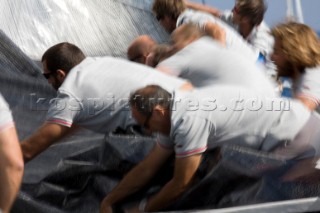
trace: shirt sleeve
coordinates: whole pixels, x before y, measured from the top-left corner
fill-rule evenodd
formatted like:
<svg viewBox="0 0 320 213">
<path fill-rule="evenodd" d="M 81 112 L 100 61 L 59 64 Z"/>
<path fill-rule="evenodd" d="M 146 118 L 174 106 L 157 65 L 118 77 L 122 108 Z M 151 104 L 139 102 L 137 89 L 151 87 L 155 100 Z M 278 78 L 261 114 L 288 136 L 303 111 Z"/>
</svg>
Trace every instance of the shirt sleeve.
<svg viewBox="0 0 320 213">
<path fill-rule="evenodd" d="M 59 90 L 57 98 L 51 100 L 49 110 L 47 114 L 46 122 L 50 123 L 54 123 L 65 126 L 70 127 L 71 127 L 74 122 L 75 122 L 81 111 L 83 111 L 83 107 L 81 102 L 82 101 L 75 98 L 71 95 L 65 92 Z"/>
<path fill-rule="evenodd" d="M 14 127 L 14 124 L 11 112 L 8 105 L 1 95 L 0 96 L 0 132 L 1 132 L 8 128 L 13 127 Z"/>
<path fill-rule="evenodd" d="M 314 102 L 318 105 L 320 105 L 320 70 L 313 70 L 311 71 L 307 71 L 302 77 L 300 84 L 297 85 L 296 95 L 297 97 L 301 97 L 309 99 Z"/>
<path fill-rule="evenodd" d="M 213 126 L 206 118 L 193 117 L 185 117 L 175 129 L 173 129 L 173 133 L 172 138 L 174 138 L 174 142 L 175 142 L 174 146 L 175 152 L 177 158 L 181 158 L 186 157 L 197 154 L 202 153 L 207 149 L 207 145 L 210 133 L 213 131 Z"/>
<path fill-rule="evenodd" d="M 157 136 L 157 141 L 158 145 L 164 149 L 171 150 L 175 149 L 174 148 L 174 143 L 170 138 L 158 133 Z"/>
</svg>

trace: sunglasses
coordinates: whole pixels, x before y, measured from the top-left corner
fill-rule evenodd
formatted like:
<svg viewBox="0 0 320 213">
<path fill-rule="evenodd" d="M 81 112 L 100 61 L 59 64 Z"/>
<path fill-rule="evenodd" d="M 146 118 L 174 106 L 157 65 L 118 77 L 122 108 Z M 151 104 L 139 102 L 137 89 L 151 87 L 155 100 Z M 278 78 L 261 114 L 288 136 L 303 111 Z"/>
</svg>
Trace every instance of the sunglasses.
<svg viewBox="0 0 320 213">
<path fill-rule="evenodd" d="M 163 19 L 163 17 L 159 15 L 156 15 L 156 16 L 157 21 L 161 21 L 159 20 Z"/>
<path fill-rule="evenodd" d="M 51 78 L 50 77 L 55 75 L 56 73 L 51 72 L 49 73 L 43 73 L 43 76 L 47 79 Z"/>
<path fill-rule="evenodd" d="M 47 79 L 49 79 L 52 74 L 53 73 L 43 73 L 43 76 Z"/>
<path fill-rule="evenodd" d="M 142 55 L 138 55 L 134 57 L 129 60 L 135 62 L 140 62 L 142 57 L 144 56 Z"/>
</svg>

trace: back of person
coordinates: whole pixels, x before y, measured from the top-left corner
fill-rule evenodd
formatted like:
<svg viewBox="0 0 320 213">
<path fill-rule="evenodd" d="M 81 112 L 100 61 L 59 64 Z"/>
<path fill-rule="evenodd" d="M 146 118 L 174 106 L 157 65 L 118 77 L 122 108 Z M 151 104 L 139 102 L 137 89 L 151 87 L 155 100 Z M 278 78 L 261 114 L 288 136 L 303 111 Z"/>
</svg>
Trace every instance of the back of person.
<svg viewBox="0 0 320 213">
<path fill-rule="evenodd" d="M 225 30 L 226 36 L 226 47 L 233 50 L 237 51 L 251 60 L 255 62 L 257 61 L 259 56 L 259 52 L 254 50 L 240 35 L 240 34 L 227 24 L 223 21 L 218 18 L 211 15 L 210 14 L 198 11 L 186 10 L 186 11 L 182 13 L 179 17 L 177 21 L 177 27 L 183 24 L 188 23 L 193 23 L 199 25 L 199 27 L 203 28 L 205 24 L 205 23 L 209 21 L 217 24 Z"/>
<path fill-rule="evenodd" d="M 113 131 L 117 126 L 124 127 L 131 122 L 129 109 L 127 103 L 128 95 L 138 88 L 151 84 L 158 84 L 171 91 L 179 88 L 186 82 L 177 78 L 171 77 L 155 71 L 151 68 L 135 63 L 129 62 L 126 60 L 109 57 L 101 58 L 87 58 L 82 62 L 71 70 L 64 82 L 58 90 L 58 96 L 59 104 L 52 104 L 48 113 L 47 120 L 57 123 L 57 120 L 62 119 L 58 123 L 67 126 L 71 126 L 73 122 L 80 126 L 86 127 L 95 131 L 104 133 L 108 131 Z"/>
<path fill-rule="evenodd" d="M 174 96 L 174 102 L 172 114 L 172 127 L 178 125 L 182 129 L 187 129 L 190 134 L 198 135 L 202 138 L 208 138 L 208 144 L 206 139 L 200 140 L 195 136 L 192 140 L 202 143 L 203 148 L 207 145 L 210 149 L 228 143 L 244 146 L 248 146 L 255 149 L 269 151 L 280 145 L 280 142 L 293 140 L 302 128 L 307 122 L 310 116 L 310 112 L 298 101 L 274 98 L 267 98 L 263 95 L 258 94 L 254 91 L 239 87 L 227 85 L 219 85 L 209 88 L 196 89 L 191 92 L 176 92 Z M 171 131 L 172 137 L 174 137 L 174 131 Z M 196 147 L 200 148 L 199 143 Z"/>
<path fill-rule="evenodd" d="M 253 62 L 244 56 L 232 50 L 224 48 L 217 42 L 209 37 L 203 37 L 188 45 L 184 48 L 172 56 L 161 62 L 158 66 L 159 69 L 163 68 L 171 70 L 173 75 L 189 80 L 195 87 L 204 87 L 213 86 L 219 84 L 239 85 L 270 96 L 275 96 L 275 87 L 261 69 Z"/>
</svg>

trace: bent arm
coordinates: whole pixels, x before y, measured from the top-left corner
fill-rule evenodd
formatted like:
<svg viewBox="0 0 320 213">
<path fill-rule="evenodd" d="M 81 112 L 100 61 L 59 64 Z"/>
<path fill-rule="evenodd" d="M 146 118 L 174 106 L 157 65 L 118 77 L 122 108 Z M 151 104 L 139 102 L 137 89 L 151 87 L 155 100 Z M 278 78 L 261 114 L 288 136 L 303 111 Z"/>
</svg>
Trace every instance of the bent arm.
<svg viewBox="0 0 320 213">
<path fill-rule="evenodd" d="M 46 123 L 31 136 L 27 139 L 21 143 L 21 147 L 25 163 L 31 160 L 46 149 L 51 145 L 55 143 L 59 140 L 79 128 L 76 126 L 68 127 L 61 125 L 53 123 Z"/>
<path fill-rule="evenodd" d="M 219 9 L 212 7 L 207 6 L 199 3 L 189 2 L 191 1 L 184 0 L 186 6 L 191 9 L 200 11 L 208 13 L 216 17 L 220 17 L 222 13 Z"/>
<path fill-rule="evenodd" d="M 3 211 L 7 213 L 10 209 L 15 199 L 20 187 L 23 174 L 24 165 L 18 138 L 14 127 L 3 130 L 0 134 L 0 181 L 1 185 L 0 192 L 0 207 Z"/>
<path fill-rule="evenodd" d="M 145 211 L 157 211 L 162 209 L 169 205 L 183 193 L 188 187 L 192 181 L 195 174 L 200 164 L 201 160 L 201 154 L 197 154 L 189 157 L 181 158 L 176 159 L 175 166 L 174 176 L 162 189 L 159 193 L 149 199 L 145 207 Z"/>
<path fill-rule="evenodd" d="M 110 210 L 110 206 L 128 196 L 132 194 L 140 189 L 150 181 L 155 174 L 169 157 L 171 155 L 172 151 L 165 150 L 158 145 L 157 144 L 152 151 L 147 157 L 127 174 L 121 182 L 113 189 L 111 193 L 106 196 L 102 202 L 100 208 L 100 213 L 109 212 L 106 210 Z"/>
</svg>

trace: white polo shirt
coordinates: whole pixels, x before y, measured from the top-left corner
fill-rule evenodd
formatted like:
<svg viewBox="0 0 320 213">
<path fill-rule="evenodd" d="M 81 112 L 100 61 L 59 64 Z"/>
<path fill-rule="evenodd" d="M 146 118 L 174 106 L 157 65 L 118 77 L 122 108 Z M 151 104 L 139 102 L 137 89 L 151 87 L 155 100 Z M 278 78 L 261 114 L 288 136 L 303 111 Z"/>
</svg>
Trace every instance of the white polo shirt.
<svg viewBox="0 0 320 213">
<path fill-rule="evenodd" d="M 284 105 L 284 99 L 267 99 L 257 94 L 253 91 L 239 87 L 225 86 L 221 86 L 223 85 L 204 89 L 195 90 L 191 92 L 176 92 L 174 95 L 174 101 L 171 114 L 171 129 L 169 138 L 159 137 L 158 143 L 162 147 L 168 149 L 174 149 L 177 158 L 184 157 L 204 152 L 206 149 L 210 149 L 227 143 L 250 147 L 254 149 L 269 151 L 279 145 L 279 141 L 292 140 L 304 126 L 310 117 L 310 112 L 298 101 L 291 100 Z"/>
<path fill-rule="evenodd" d="M 50 107 L 47 116 L 47 122 L 55 123 L 69 127 L 74 123 L 97 132 L 105 133 L 111 131 L 118 127 L 125 127 L 133 122 L 128 105 L 128 99 L 131 92 L 150 84 L 155 84 L 165 87 L 168 91 L 172 91 L 182 86 L 186 81 L 160 73 L 149 67 L 135 63 L 130 62 L 126 60 L 109 57 L 97 58 L 89 58 L 89 57 L 71 70 L 60 88 L 59 87 L 57 98 L 51 101 Z"/>
</svg>

